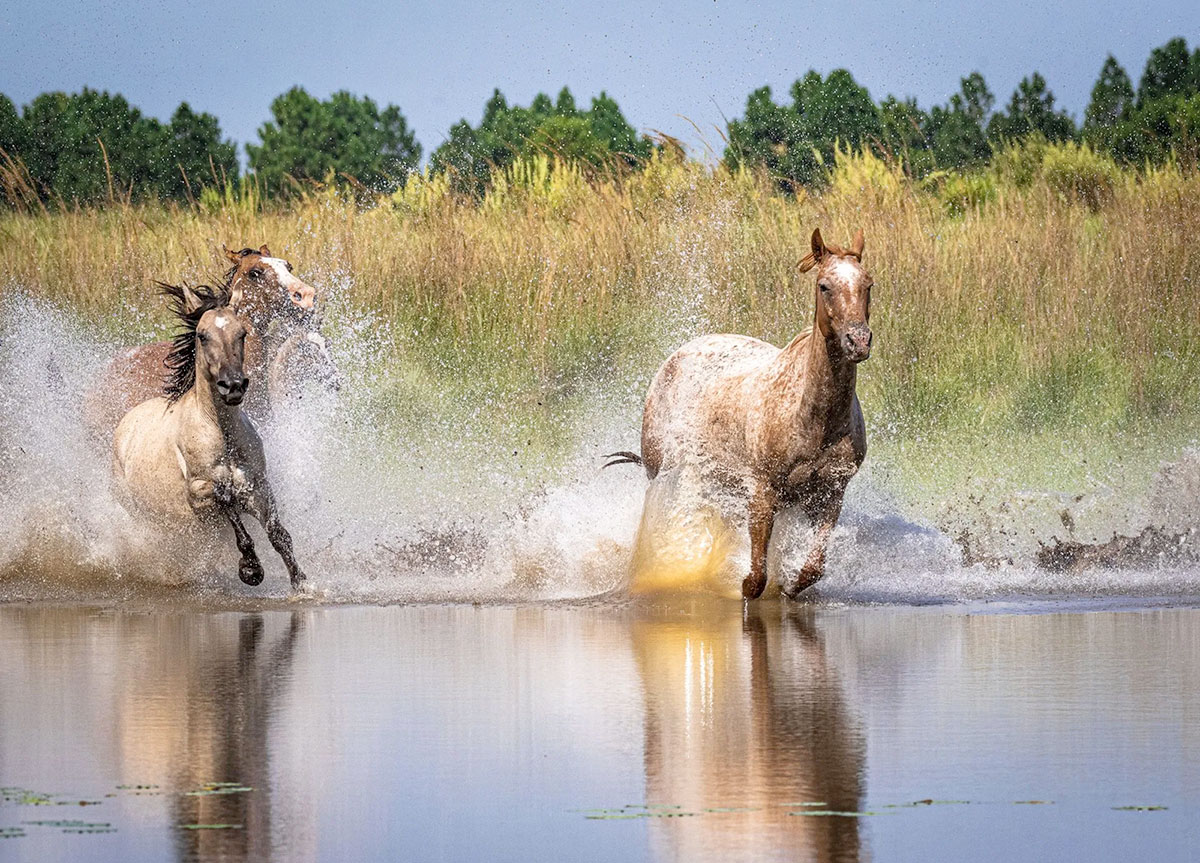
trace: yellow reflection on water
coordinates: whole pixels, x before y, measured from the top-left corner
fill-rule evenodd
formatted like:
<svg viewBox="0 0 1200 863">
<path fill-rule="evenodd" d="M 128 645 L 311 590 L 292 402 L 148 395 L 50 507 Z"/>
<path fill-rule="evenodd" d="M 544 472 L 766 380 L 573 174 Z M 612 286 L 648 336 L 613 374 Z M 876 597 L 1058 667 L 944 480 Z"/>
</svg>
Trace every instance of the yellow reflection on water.
<svg viewBox="0 0 1200 863">
<path fill-rule="evenodd" d="M 645 771 L 647 804 L 680 816 L 649 818 L 655 860 L 743 859 L 767 859 L 788 847 L 798 860 L 858 860 L 860 848 L 857 818 L 796 816 L 814 803 L 822 810 L 854 811 L 861 805 L 864 756 L 863 736 L 849 715 L 839 683 L 826 658 L 824 645 L 808 611 L 771 603 L 749 606 L 744 615 L 736 603 L 699 599 L 682 615 L 674 611 L 633 621 L 632 639 L 645 693 Z"/>
<path fill-rule="evenodd" d="M 680 500 L 674 483 L 665 485 L 660 477 L 647 491 L 634 549 L 630 590 L 635 594 L 703 592 L 731 598 L 739 597 L 742 574 L 735 557 L 740 538 L 713 504 L 694 500 Z"/>
</svg>

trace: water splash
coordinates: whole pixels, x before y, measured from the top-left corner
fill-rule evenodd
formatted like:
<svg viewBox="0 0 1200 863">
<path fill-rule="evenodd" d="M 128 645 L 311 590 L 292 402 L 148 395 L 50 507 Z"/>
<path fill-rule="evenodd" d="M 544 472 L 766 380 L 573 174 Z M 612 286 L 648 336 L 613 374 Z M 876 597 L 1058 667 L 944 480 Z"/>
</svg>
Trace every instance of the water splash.
<svg viewBox="0 0 1200 863">
<path fill-rule="evenodd" d="M 594 407 L 573 419 L 575 448 L 559 458 L 528 452 L 503 435 L 478 430 L 470 412 L 423 405 L 417 429 L 398 416 L 408 405 L 379 405 L 375 394 L 390 332 L 371 316 L 340 310 L 331 347 L 347 385 L 337 392 L 318 386 L 299 387 L 261 428 L 273 485 L 317 601 L 352 602 L 559 600 L 627 593 L 702 590 L 736 597 L 749 557 L 744 518 L 737 498 L 713 498 L 690 477 L 664 476 L 648 490 L 643 472 L 629 467 L 601 471 L 602 454 L 636 442 L 639 406 L 635 388 L 619 387 L 581 399 Z M 0 303 L 0 548 L 0 583 L 6 596 L 58 599 L 199 595 L 218 600 L 285 600 L 287 578 L 256 525 L 251 527 L 269 576 L 262 588 L 246 588 L 235 578 L 237 554 L 231 540 L 215 544 L 150 532 L 127 515 L 109 492 L 109 446 L 88 430 L 81 408 L 117 346 L 70 314 L 11 286 Z M 1032 495 L 1019 505 L 987 510 L 938 530 L 906 518 L 904 502 L 887 496 L 867 461 L 865 472 L 850 485 L 844 516 L 829 546 L 828 574 L 813 593 L 823 601 L 923 603 L 1034 594 L 1200 595 L 1194 562 L 1184 567 L 1147 564 L 1131 572 L 1105 565 L 1063 575 L 1036 566 L 1037 541 L 1048 541 L 1064 507 L 1076 524 L 1093 523 L 1109 498 Z M 1160 474 L 1147 499 L 1166 531 L 1194 531 L 1200 460 L 1195 452 Z M 802 558 L 810 532 L 803 520 L 787 512 L 779 518 L 767 565 L 774 585 L 787 562 Z M 994 540 L 1033 523 L 1035 536 L 977 560 L 955 529 Z M 1122 524 L 1139 524 L 1134 512 Z"/>
</svg>

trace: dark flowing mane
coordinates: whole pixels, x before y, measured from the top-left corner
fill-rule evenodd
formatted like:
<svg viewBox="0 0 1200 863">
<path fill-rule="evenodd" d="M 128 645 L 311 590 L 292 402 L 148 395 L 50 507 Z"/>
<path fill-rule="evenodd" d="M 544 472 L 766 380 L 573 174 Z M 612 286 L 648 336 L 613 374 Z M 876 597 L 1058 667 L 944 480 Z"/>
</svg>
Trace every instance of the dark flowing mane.
<svg viewBox="0 0 1200 863">
<path fill-rule="evenodd" d="M 184 287 L 158 282 L 163 295 L 169 298 L 170 309 L 179 319 L 180 327 L 172 339 L 172 348 L 165 361 L 168 372 L 164 387 L 164 394 L 169 402 L 175 402 L 195 385 L 195 334 L 199 321 L 206 312 L 227 305 L 230 298 L 228 290 L 220 290 L 204 285 L 188 289 L 201 301 L 199 307 L 190 311 Z"/>
</svg>

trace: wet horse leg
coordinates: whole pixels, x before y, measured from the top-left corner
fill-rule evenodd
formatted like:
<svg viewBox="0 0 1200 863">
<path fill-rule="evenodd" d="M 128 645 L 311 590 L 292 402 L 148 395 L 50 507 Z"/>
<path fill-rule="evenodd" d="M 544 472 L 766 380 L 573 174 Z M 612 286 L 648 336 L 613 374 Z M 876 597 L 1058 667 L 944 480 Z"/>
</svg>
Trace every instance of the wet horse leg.
<svg viewBox="0 0 1200 863">
<path fill-rule="evenodd" d="M 258 586 L 264 579 L 264 571 L 254 548 L 252 539 L 244 525 L 231 488 L 225 483 L 214 485 L 214 498 L 219 509 L 229 521 L 234 530 L 237 547 L 241 555 L 239 566 L 239 578 L 248 586 Z"/>
<path fill-rule="evenodd" d="M 270 488 L 265 479 L 259 483 L 253 499 L 249 508 L 262 524 L 273 547 L 282 559 L 288 572 L 292 589 L 296 589 L 306 578 L 295 560 L 291 536 L 279 519 L 278 510 Z"/>
<path fill-rule="evenodd" d="M 840 515 L 845 489 L 844 484 L 828 490 L 823 494 L 810 497 L 802 501 L 802 506 L 806 515 L 813 524 L 815 532 L 809 554 L 804 564 L 794 581 L 784 585 L 783 590 L 788 597 L 794 599 L 803 591 L 814 584 L 823 576 L 827 543 Z"/>
<path fill-rule="evenodd" d="M 751 548 L 751 565 L 749 575 L 743 580 L 742 589 L 743 597 L 747 599 L 757 599 L 764 591 L 767 581 L 766 565 L 767 551 L 772 531 L 776 508 L 778 501 L 778 494 L 768 481 L 763 480 L 758 483 L 752 493 L 749 505 L 749 528 Z"/>
</svg>

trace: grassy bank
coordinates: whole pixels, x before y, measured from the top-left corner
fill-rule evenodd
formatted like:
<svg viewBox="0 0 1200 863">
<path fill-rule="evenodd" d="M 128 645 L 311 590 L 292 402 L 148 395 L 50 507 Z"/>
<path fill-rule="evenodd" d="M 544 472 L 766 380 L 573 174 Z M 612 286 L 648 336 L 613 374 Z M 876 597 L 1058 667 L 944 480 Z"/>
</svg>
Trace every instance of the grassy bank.
<svg viewBox="0 0 1200 863">
<path fill-rule="evenodd" d="M 859 383 L 878 457 L 901 481 L 945 486 L 985 472 L 992 457 L 1045 476 L 1067 475 L 1068 485 L 1097 471 L 1083 462 L 1129 453 L 1131 441 L 1155 441 L 1130 457 L 1147 459 L 1196 435 L 1200 400 L 1200 176 L 1171 165 L 1138 173 L 1123 171 L 1084 150 L 1028 147 L 999 156 L 986 174 L 908 180 L 898 169 L 868 156 L 842 156 L 821 195 L 780 196 L 767 178 L 664 157 L 622 180 L 591 183 L 580 172 L 536 161 L 510 168 L 481 203 L 455 197 L 442 177 L 415 178 L 399 193 L 366 209 L 329 191 L 278 208 L 251 197 L 206 198 L 190 209 L 146 204 L 67 212 L 0 213 L 0 283 L 13 283 L 74 308 L 125 341 L 164 331 L 168 322 L 150 288 L 153 279 L 211 280 L 219 270 L 218 245 L 270 245 L 331 298 L 330 328 L 370 311 L 383 345 L 368 383 L 371 409 L 383 425 L 397 430 L 450 411 L 556 446 L 568 440 L 570 423 L 599 391 L 614 393 L 612 408 L 636 424 L 638 401 L 655 367 L 676 344 L 702 331 L 742 331 L 782 344 L 811 321 L 813 279 L 795 270 L 814 225 L 836 243 L 863 227 L 876 288 L 872 322 L 877 345 Z"/>
</svg>

